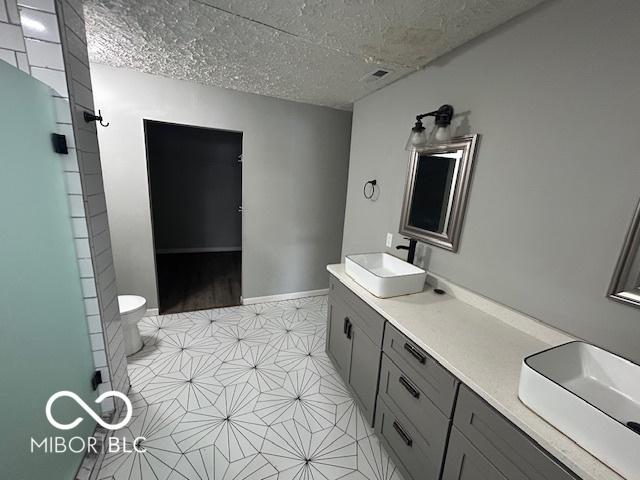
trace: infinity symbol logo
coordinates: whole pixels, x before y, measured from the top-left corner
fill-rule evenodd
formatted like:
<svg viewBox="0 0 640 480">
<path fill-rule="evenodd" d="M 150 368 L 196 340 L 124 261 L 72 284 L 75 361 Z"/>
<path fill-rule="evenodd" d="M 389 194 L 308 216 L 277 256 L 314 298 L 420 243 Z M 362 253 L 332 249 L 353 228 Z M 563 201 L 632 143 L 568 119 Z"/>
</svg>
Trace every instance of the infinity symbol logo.
<svg viewBox="0 0 640 480">
<path fill-rule="evenodd" d="M 107 391 L 96 398 L 95 403 L 99 404 L 105 399 L 109 397 L 115 397 L 120 399 L 125 403 L 127 411 L 124 419 L 118 423 L 114 424 L 107 423 L 99 416 L 77 395 L 70 391 L 59 391 L 50 397 L 47 402 L 45 411 L 48 421 L 55 427 L 61 430 L 69 430 L 74 428 L 82 422 L 83 418 L 79 417 L 69 424 L 61 424 L 54 419 L 51 413 L 51 407 L 56 400 L 61 397 L 68 397 L 74 400 L 88 414 L 100 425 L 104 428 L 111 430 L 117 430 L 128 424 L 132 416 L 132 405 L 129 399 L 123 393 L 116 391 Z"/>
</svg>

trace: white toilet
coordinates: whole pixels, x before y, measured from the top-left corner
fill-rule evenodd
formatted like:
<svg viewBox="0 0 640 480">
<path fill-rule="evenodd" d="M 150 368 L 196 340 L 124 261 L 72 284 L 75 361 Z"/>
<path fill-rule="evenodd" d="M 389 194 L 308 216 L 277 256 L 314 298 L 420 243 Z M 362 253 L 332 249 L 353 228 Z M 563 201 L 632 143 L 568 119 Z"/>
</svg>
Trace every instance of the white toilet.
<svg viewBox="0 0 640 480">
<path fill-rule="evenodd" d="M 146 313 L 146 298 L 134 295 L 119 295 L 118 300 L 119 308 L 122 321 L 125 346 L 125 353 L 128 357 L 142 349 L 143 343 L 138 327 L 138 323 Z"/>
</svg>

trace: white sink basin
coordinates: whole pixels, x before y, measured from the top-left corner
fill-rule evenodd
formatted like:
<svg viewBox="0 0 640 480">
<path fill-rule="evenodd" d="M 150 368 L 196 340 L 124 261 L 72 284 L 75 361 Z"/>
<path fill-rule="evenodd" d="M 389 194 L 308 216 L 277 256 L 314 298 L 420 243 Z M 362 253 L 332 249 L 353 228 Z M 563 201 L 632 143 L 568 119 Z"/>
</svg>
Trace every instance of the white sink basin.
<svg viewBox="0 0 640 480">
<path fill-rule="evenodd" d="M 522 402 L 593 455 L 629 480 L 640 480 L 640 366 L 597 347 L 581 342 L 570 342 L 527 357 L 523 362 L 519 386 L 519 396 Z"/>
<path fill-rule="evenodd" d="M 415 293 L 423 291 L 426 275 L 426 271 L 386 253 L 369 253 L 345 256 L 345 272 L 359 284 L 375 296 L 385 298 Z"/>
</svg>

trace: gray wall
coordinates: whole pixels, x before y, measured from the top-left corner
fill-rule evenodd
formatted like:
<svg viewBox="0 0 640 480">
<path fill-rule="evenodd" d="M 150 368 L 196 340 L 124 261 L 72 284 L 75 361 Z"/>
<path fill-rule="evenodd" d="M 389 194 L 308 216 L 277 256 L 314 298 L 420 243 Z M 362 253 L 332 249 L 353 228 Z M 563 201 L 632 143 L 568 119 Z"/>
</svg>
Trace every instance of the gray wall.
<svg viewBox="0 0 640 480">
<path fill-rule="evenodd" d="M 340 259 L 351 121 L 351 113 L 211 87 L 131 71 L 92 64 L 91 69 L 96 104 L 111 123 L 111 127 L 98 129 L 108 211 L 119 293 L 139 293 L 149 299 L 151 307 L 157 304 L 142 118 L 243 132 L 243 298 L 327 288 L 328 282 L 325 265 Z"/>
<path fill-rule="evenodd" d="M 466 219 L 458 255 L 435 248 L 421 249 L 430 270 L 459 284 L 590 341 L 640 361 L 640 310 L 609 301 L 605 295 L 621 245 L 640 193 L 640 160 L 637 144 L 640 103 L 640 4 L 634 0 L 566 0 L 549 2 L 443 58 L 426 68 L 355 103 L 343 253 L 383 250 L 386 232 L 397 232 L 408 156 L 403 150 L 414 115 L 448 102 L 465 114 L 456 119 L 459 133 L 476 132 L 482 134 Z M 361 194 L 363 181 L 377 177 L 382 192 L 377 202 L 366 201 Z M 404 242 L 396 233 L 395 242 Z"/>
<path fill-rule="evenodd" d="M 238 209 L 242 202 L 242 164 L 239 160 L 242 150 L 242 134 L 237 133 L 156 122 L 146 122 L 146 128 L 153 221 L 153 228 L 156 253 L 168 253 L 186 251 L 218 251 L 241 250 L 242 217 Z"/>
</svg>

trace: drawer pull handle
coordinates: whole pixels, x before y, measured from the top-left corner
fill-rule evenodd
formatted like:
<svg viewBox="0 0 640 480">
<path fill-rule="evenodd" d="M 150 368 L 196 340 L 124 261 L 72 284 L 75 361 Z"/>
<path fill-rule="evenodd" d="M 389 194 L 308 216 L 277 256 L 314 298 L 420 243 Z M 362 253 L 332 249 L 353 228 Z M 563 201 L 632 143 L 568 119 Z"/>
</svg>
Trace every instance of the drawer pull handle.
<svg viewBox="0 0 640 480">
<path fill-rule="evenodd" d="M 426 364 L 426 356 L 424 355 L 419 351 L 412 345 L 408 343 L 404 343 L 404 349 L 406 350 L 415 358 L 422 364 Z"/>
<path fill-rule="evenodd" d="M 352 324 L 350 320 L 349 319 L 348 325 L 347 332 L 346 334 L 348 339 L 351 339 L 352 337 Z"/>
<path fill-rule="evenodd" d="M 408 392 L 415 398 L 418 399 L 420 395 L 420 393 L 404 376 L 400 376 L 399 379 L 399 383 L 403 385 Z"/>
<path fill-rule="evenodd" d="M 395 420 L 393 423 L 394 430 L 395 429 L 398 434 L 402 439 L 407 446 L 411 447 L 413 442 L 411 438 L 404 430 Z"/>
</svg>

